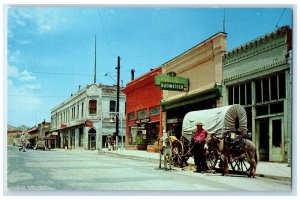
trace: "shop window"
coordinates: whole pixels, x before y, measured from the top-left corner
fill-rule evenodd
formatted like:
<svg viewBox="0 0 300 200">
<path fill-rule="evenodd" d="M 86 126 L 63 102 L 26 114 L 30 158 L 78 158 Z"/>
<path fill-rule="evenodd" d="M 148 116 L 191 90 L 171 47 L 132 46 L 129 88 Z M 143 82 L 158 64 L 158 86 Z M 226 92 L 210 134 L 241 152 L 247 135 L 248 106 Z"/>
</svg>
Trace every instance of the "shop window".
<svg viewBox="0 0 300 200">
<path fill-rule="evenodd" d="M 282 73 L 280 74 L 279 75 L 279 97 L 280 99 L 284 99 L 286 95 L 285 79 L 285 75 L 286 74 Z"/>
<path fill-rule="evenodd" d="M 145 110 L 147 109 L 143 110 L 138 111 L 137 115 L 138 113 L 138 119 L 142 119 L 147 117 L 147 110 Z"/>
<path fill-rule="evenodd" d="M 256 110 L 257 114 L 257 116 L 268 115 L 269 111 L 268 113 L 268 105 L 264 105 L 262 106 L 257 106 Z"/>
<path fill-rule="evenodd" d="M 97 101 L 95 100 L 90 100 L 89 103 L 89 114 L 96 114 L 97 112 Z"/>
<path fill-rule="evenodd" d="M 144 145 L 146 142 L 146 132 L 145 127 L 142 126 L 142 127 L 131 126 L 130 128 L 130 132 L 128 140 L 128 144 L 131 145 Z"/>
<path fill-rule="evenodd" d="M 228 101 L 229 105 L 232 105 L 233 103 L 233 87 L 228 87 Z"/>
<path fill-rule="evenodd" d="M 270 79 L 271 84 L 270 88 L 271 86 L 271 100 L 277 100 L 278 98 L 278 84 L 277 79 L 278 81 L 278 76 L 272 76 Z"/>
<path fill-rule="evenodd" d="M 129 113 L 128 116 L 128 120 L 134 120 L 135 118 L 135 113 L 133 112 L 131 113 Z"/>
<path fill-rule="evenodd" d="M 269 78 L 265 78 L 267 79 L 263 79 L 262 83 L 263 81 L 263 102 L 269 101 L 270 100 L 269 87 Z"/>
<path fill-rule="evenodd" d="M 235 86 L 234 87 L 234 104 L 239 104 L 239 85 Z"/>
<path fill-rule="evenodd" d="M 281 113 L 285 112 L 284 111 L 284 106 L 283 102 L 279 102 L 279 103 L 270 104 L 270 114 Z"/>
<path fill-rule="evenodd" d="M 252 91 L 251 82 L 247 82 L 249 83 L 246 83 L 246 105 L 248 105 L 252 104 Z"/>
<path fill-rule="evenodd" d="M 241 105 L 245 105 L 245 98 L 246 100 L 245 95 L 245 84 L 241 84 L 240 87 L 240 103 Z"/>
<path fill-rule="evenodd" d="M 109 107 L 110 112 L 116 112 L 116 101 L 111 100 L 110 103 L 110 109 Z"/>
<path fill-rule="evenodd" d="M 258 81 L 255 81 L 256 97 L 256 103 L 258 103 L 262 102 L 262 87 L 261 80 L 256 80 Z"/>
<path fill-rule="evenodd" d="M 156 107 L 154 107 L 150 109 L 150 115 L 153 116 L 159 115 L 160 111 L 160 107 L 158 106 Z"/>
</svg>

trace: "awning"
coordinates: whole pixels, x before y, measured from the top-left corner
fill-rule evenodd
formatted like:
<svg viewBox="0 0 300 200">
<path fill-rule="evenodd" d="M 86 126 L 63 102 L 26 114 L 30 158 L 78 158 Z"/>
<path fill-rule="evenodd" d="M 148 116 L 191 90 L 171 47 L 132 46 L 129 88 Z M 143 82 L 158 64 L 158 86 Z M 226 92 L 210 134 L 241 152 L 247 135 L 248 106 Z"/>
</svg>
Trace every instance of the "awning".
<svg viewBox="0 0 300 200">
<path fill-rule="evenodd" d="M 161 104 L 163 111 L 169 110 L 175 108 L 193 104 L 205 101 L 211 99 L 218 98 L 221 96 L 222 92 L 222 87 L 219 85 L 215 84 L 214 88 L 195 94 L 186 96 L 181 98 L 170 101 L 165 102 L 161 102 Z"/>
</svg>

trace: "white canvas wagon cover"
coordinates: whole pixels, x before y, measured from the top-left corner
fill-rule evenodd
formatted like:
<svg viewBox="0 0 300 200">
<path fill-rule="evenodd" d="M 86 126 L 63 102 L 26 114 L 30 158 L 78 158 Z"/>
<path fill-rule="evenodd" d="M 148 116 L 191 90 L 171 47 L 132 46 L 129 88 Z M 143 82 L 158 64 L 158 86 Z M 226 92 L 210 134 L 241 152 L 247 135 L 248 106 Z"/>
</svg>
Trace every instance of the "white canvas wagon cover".
<svg viewBox="0 0 300 200">
<path fill-rule="evenodd" d="M 203 123 L 203 128 L 209 133 L 214 133 L 221 134 L 225 133 L 229 131 L 235 131 L 237 127 L 243 134 L 247 134 L 247 118 L 245 109 L 239 104 L 232 105 L 211 109 L 195 111 L 192 111 L 186 114 L 183 120 L 182 129 L 182 136 L 191 142 L 192 132 L 196 130 L 196 123 L 201 122 Z"/>
</svg>

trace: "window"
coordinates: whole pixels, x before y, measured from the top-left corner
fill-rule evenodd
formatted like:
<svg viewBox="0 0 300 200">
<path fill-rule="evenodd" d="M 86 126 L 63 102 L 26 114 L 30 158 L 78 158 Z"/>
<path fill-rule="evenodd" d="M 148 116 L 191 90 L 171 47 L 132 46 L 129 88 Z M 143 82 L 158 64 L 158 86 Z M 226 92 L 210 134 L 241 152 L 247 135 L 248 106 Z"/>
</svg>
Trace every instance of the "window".
<svg viewBox="0 0 300 200">
<path fill-rule="evenodd" d="M 156 107 L 154 107 L 150 109 L 150 116 L 154 116 L 159 115 L 160 109 L 160 107 L 158 106 Z"/>
<path fill-rule="evenodd" d="M 110 109 L 109 107 L 110 111 L 111 112 L 116 112 L 116 101 L 111 100 L 110 103 Z"/>
<path fill-rule="evenodd" d="M 278 85 L 279 89 L 278 87 L 279 91 L 279 97 L 280 99 L 284 99 L 286 94 L 285 83 L 285 74 L 283 73 L 282 72 L 279 76 L 279 83 Z"/>
<path fill-rule="evenodd" d="M 280 74 L 271 76 L 272 77 L 267 77 L 256 81 L 256 102 L 259 103 L 267 102 L 282 99 L 284 99 L 286 95 L 285 84 L 285 74 L 283 73 Z"/>
<path fill-rule="evenodd" d="M 128 120 L 134 120 L 135 118 L 135 113 L 133 112 L 131 113 L 129 113 L 128 116 Z"/>
<path fill-rule="evenodd" d="M 138 111 L 138 119 L 141 119 L 147 117 L 147 110 L 145 109 L 146 110 L 142 110 Z"/>
<path fill-rule="evenodd" d="M 251 105 L 252 103 L 252 95 L 251 86 L 251 82 L 246 82 L 248 83 L 244 83 L 237 85 L 228 87 L 228 101 L 229 105 L 236 104 L 247 105 Z"/>
<path fill-rule="evenodd" d="M 79 107 L 79 103 L 77 106 L 77 119 L 79 119 L 79 114 L 80 110 Z"/>
<path fill-rule="evenodd" d="M 262 87 L 261 80 L 257 80 L 255 83 L 256 91 L 256 103 L 258 103 L 262 102 L 262 88 L 261 90 Z"/>
<path fill-rule="evenodd" d="M 97 112 L 97 101 L 95 100 L 90 100 L 89 103 L 89 114 L 96 114 Z"/>
<path fill-rule="evenodd" d="M 81 116 L 83 119 L 84 109 L 84 103 L 82 103 L 81 112 Z"/>
</svg>

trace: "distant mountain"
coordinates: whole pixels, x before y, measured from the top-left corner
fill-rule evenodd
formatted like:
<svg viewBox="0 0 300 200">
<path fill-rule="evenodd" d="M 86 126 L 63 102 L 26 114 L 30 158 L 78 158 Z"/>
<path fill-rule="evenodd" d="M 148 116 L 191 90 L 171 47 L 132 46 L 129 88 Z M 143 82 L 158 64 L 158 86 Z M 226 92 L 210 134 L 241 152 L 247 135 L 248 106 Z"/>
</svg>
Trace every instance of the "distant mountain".
<svg viewBox="0 0 300 200">
<path fill-rule="evenodd" d="M 10 130 L 17 130 L 15 129 L 19 130 L 24 131 L 28 129 L 30 128 L 24 125 L 18 126 L 20 127 L 16 127 L 9 125 L 7 125 L 7 129 Z"/>
<path fill-rule="evenodd" d="M 16 127 L 9 125 L 7 125 L 7 129 L 10 130 L 18 129 Z"/>
<path fill-rule="evenodd" d="M 17 127 L 17 129 L 24 131 L 29 129 L 30 128 L 24 125 L 20 125 L 22 126 Z"/>
</svg>

